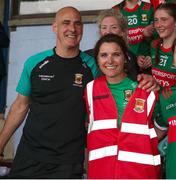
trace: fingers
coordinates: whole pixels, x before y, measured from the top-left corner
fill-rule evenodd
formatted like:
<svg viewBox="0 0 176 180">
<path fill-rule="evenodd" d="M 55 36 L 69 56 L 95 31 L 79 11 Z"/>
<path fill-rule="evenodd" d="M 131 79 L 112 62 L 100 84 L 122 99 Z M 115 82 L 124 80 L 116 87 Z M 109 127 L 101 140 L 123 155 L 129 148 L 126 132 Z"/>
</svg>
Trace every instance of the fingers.
<svg viewBox="0 0 176 180">
<path fill-rule="evenodd" d="M 151 58 L 150 56 L 146 56 L 144 63 L 144 67 L 147 68 L 148 68 L 152 65 Z"/>
<path fill-rule="evenodd" d="M 145 56 L 141 55 L 137 57 L 137 62 L 139 67 L 146 69 L 148 68 L 152 65 L 151 58 L 150 56 Z"/>
<path fill-rule="evenodd" d="M 154 30 L 152 23 L 151 25 L 149 25 L 145 27 L 143 32 L 145 37 L 151 37 L 153 33 L 153 29 Z"/>
<path fill-rule="evenodd" d="M 137 79 L 139 82 L 139 83 L 138 87 L 143 89 L 147 91 L 148 92 L 153 91 L 157 91 L 159 90 L 159 86 L 155 79 L 150 75 L 145 74 L 141 74 L 141 75 L 137 77 Z"/>
<path fill-rule="evenodd" d="M 137 80 L 138 82 L 141 81 L 142 77 L 142 74 L 138 74 L 137 76 Z"/>
<path fill-rule="evenodd" d="M 143 68 L 145 57 L 146 56 L 140 55 L 137 57 L 137 62 L 139 67 Z"/>
<path fill-rule="evenodd" d="M 150 82 L 146 82 L 148 83 L 144 85 L 143 88 L 144 89 L 148 92 L 153 91 L 158 91 L 160 88 L 158 84 L 159 83 L 157 83 L 153 81 L 148 81 Z"/>
</svg>

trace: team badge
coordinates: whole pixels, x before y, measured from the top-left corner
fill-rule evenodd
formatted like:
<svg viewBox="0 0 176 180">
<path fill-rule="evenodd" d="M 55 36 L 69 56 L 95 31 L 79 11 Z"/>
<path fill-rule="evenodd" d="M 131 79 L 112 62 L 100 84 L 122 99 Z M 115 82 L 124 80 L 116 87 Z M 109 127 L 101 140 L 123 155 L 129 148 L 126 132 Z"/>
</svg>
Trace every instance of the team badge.
<svg viewBox="0 0 176 180">
<path fill-rule="evenodd" d="M 124 91 L 125 101 L 129 101 L 132 95 L 132 90 L 126 90 Z"/>
<path fill-rule="evenodd" d="M 144 110 L 144 106 L 145 100 L 140 98 L 135 98 L 135 106 L 133 110 L 139 113 L 142 113 Z"/>
<path fill-rule="evenodd" d="M 147 14 L 143 14 L 141 15 L 142 17 L 142 21 L 147 21 Z"/>
<path fill-rule="evenodd" d="M 75 84 L 79 84 L 78 85 L 82 84 L 82 82 L 83 74 L 77 74 L 79 73 L 75 74 L 75 81 L 74 79 Z"/>
</svg>

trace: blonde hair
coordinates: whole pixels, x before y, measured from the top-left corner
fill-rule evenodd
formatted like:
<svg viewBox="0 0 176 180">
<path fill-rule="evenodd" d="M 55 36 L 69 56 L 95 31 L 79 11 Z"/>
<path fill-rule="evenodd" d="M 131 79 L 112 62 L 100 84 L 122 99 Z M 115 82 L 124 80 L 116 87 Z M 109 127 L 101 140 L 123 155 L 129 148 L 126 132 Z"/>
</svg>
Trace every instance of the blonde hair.
<svg viewBox="0 0 176 180">
<path fill-rule="evenodd" d="M 104 18 L 109 17 L 114 17 L 117 21 L 119 25 L 121 30 L 124 34 L 124 37 L 123 37 L 127 43 L 127 29 L 128 27 L 126 18 L 124 17 L 122 13 L 119 12 L 121 11 L 117 11 L 114 9 L 109 9 L 101 11 L 98 17 L 97 18 L 97 23 L 100 29 L 101 25 L 101 24 Z"/>
</svg>

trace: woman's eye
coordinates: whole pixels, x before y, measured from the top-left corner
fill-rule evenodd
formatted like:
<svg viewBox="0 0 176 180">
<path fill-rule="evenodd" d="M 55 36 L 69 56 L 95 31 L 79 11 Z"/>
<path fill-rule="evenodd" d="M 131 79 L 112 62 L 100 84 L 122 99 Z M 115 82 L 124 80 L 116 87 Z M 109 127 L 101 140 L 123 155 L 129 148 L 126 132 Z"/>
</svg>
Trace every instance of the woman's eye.
<svg viewBox="0 0 176 180">
<path fill-rule="evenodd" d="M 120 55 L 120 53 L 114 53 L 113 56 L 115 57 L 119 57 Z"/>
<path fill-rule="evenodd" d="M 107 57 L 107 54 L 105 53 L 103 53 L 99 56 L 102 57 Z"/>
<path fill-rule="evenodd" d="M 112 29 L 117 29 L 119 27 L 115 26 L 112 26 Z"/>
<path fill-rule="evenodd" d="M 106 54 L 102 54 L 102 57 L 107 57 L 107 55 Z"/>
<path fill-rule="evenodd" d="M 102 26 L 100 27 L 102 30 L 106 30 L 108 28 L 106 26 Z"/>
</svg>

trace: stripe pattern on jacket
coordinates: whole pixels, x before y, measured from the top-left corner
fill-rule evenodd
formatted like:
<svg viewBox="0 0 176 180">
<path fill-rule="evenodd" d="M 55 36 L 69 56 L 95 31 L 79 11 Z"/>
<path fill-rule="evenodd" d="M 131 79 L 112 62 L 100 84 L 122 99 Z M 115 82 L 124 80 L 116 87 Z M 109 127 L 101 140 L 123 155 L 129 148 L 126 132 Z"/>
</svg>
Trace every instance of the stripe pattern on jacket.
<svg viewBox="0 0 176 180">
<path fill-rule="evenodd" d="M 160 170 L 160 156 L 157 147 L 158 142 L 153 123 L 151 119 L 152 114 L 156 100 L 155 92 L 148 93 L 141 89 L 137 88 L 133 94 L 124 111 L 121 122 L 121 127 L 117 128 L 117 119 L 118 115 L 115 101 L 106 83 L 105 77 L 100 77 L 95 80 L 88 83 L 86 90 L 87 106 L 89 114 L 88 137 L 88 178 L 124 178 L 159 178 Z M 139 99 L 143 99 L 143 104 L 140 104 Z"/>
</svg>

